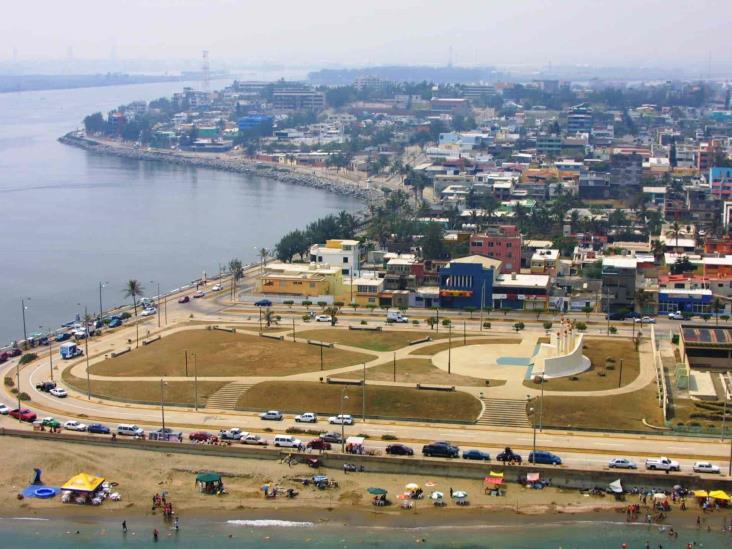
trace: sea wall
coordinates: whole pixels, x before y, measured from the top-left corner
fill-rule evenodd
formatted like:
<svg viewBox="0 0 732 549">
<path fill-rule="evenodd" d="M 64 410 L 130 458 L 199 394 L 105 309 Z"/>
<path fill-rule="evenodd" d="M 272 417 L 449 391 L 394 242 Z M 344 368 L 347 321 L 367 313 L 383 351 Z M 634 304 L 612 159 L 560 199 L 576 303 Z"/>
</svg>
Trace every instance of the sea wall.
<svg viewBox="0 0 732 549">
<path fill-rule="evenodd" d="M 57 139 L 61 143 L 83 149 L 93 153 L 110 155 L 135 160 L 163 162 L 184 166 L 212 169 L 268 178 L 285 183 L 315 188 L 338 194 L 349 196 L 368 202 L 381 200 L 383 196 L 382 192 L 376 189 L 370 189 L 361 184 L 319 173 L 307 173 L 268 163 L 252 161 L 244 158 L 223 158 L 212 152 L 209 157 L 202 153 L 195 155 L 172 151 L 136 148 L 119 144 L 112 145 L 91 139 L 78 132 L 71 132 Z"/>
</svg>

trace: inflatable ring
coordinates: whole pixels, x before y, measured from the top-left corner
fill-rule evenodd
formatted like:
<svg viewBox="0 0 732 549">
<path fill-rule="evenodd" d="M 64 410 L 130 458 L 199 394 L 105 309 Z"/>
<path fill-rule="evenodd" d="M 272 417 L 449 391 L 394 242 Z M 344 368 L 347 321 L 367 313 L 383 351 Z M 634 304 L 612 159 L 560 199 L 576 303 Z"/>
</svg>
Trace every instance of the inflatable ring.
<svg viewBox="0 0 732 549">
<path fill-rule="evenodd" d="M 47 488 L 39 488 L 33 491 L 35 497 L 45 499 L 53 497 L 56 493 L 53 489 Z"/>
</svg>

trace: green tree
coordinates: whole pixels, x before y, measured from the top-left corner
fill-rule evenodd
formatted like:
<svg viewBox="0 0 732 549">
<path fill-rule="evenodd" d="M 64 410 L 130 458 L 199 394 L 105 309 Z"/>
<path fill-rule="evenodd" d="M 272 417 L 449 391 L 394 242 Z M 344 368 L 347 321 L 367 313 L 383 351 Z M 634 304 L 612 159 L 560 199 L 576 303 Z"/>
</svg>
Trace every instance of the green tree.
<svg viewBox="0 0 732 549">
<path fill-rule="evenodd" d="M 125 297 L 132 298 L 133 304 L 134 316 L 137 317 L 137 298 L 143 296 L 144 289 L 140 282 L 134 279 L 129 279 L 124 292 Z M 135 319 L 136 335 L 136 347 L 139 347 L 139 322 Z"/>
<path fill-rule="evenodd" d="M 243 268 L 243 264 L 238 258 L 234 258 L 230 260 L 228 265 L 229 271 L 232 277 L 232 297 L 234 297 L 236 293 L 236 287 L 238 280 L 242 278 L 244 273 Z"/>
<path fill-rule="evenodd" d="M 443 231 L 442 226 L 438 223 L 431 222 L 425 225 L 423 235 L 420 241 L 422 250 L 422 255 L 424 259 L 439 259 L 444 257 L 445 253 L 445 244 L 443 238 Z"/>
<path fill-rule="evenodd" d="M 636 307 L 639 309 L 641 314 L 647 311 L 648 306 L 653 303 L 653 295 L 643 289 L 638 289 L 635 293 L 634 299 Z"/>
</svg>

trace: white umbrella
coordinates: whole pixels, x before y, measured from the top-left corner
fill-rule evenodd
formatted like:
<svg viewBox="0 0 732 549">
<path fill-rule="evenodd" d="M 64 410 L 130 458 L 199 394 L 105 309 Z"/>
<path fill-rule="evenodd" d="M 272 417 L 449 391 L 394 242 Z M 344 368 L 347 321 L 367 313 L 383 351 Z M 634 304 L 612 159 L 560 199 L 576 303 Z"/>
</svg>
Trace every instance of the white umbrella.
<svg viewBox="0 0 732 549">
<path fill-rule="evenodd" d="M 455 499 L 464 499 L 468 497 L 468 496 L 467 492 L 461 491 L 454 491 L 452 497 Z"/>
<path fill-rule="evenodd" d="M 653 499 L 656 500 L 663 500 L 667 499 L 668 496 L 666 494 L 662 493 L 656 493 L 653 495 Z"/>
<path fill-rule="evenodd" d="M 443 493 L 438 491 L 434 491 L 431 495 L 431 499 L 435 500 L 439 500 L 444 498 L 444 494 Z"/>
</svg>

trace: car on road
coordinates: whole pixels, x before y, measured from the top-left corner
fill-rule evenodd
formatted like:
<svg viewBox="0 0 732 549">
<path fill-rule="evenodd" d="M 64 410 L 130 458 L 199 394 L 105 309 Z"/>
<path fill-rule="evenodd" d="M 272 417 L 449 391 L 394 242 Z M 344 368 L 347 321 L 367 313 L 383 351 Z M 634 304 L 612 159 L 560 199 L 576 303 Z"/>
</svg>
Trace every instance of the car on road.
<svg viewBox="0 0 732 549">
<path fill-rule="evenodd" d="M 329 442 L 338 444 L 344 442 L 344 440 L 340 433 L 334 431 L 330 431 L 332 432 L 323 433 L 318 437 L 323 440 Z"/>
<path fill-rule="evenodd" d="M 35 421 L 37 417 L 36 414 L 27 408 L 17 408 L 9 411 L 9 416 L 22 421 L 31 422 Z"/>
<path fill-rule="evenodd" d="M 43 418 L 40 420 L 40 424 L 45 427 L 53 428 L 57 429 L 61 427 L 61 423 L 59 421 L 54 418 L 50 416 Z"/>
<path fill-rule="evenodd" d="M 720 467 L 717 466 L 709 462 L 698 461 L 693 464 L 693 471 L 697 473 L 705 473 L 720 474 Z"/>
<path fill-rule="evenodd" d="M 273 445 L 276 447 L 285 447 L 298 448 L 302 446 L 303 444 L 301 440 L 290 435 L 276 435 L 273 440 Z"/>
<path fill-rule="evenodd" d="M 279 421 L 283 420 L 283 415 L 280 411 L 276 410 L 270 410 L 260 414 L 259 416 L 261 420 L 275 421 Z"/>
<path fill-rule="evenodd" d="M 317 414 L 310 412 L 306 412 L 295 416 L 295 422 L 312 423 L 317 423 Z"/>
<path fill-rule="evenodd" d="M 413 456 L 415 451 L 410 447 L 403 444 L 398 443 L 396 444 L 391 444 L 387 445 L 385 450 L 386 454 L 392 455 Z"/>
<path fill-rule="evenodd" d="M 329 424 L 334 424 L 341 425 L 339 424 L 349 425 L 353 425 L 354 421 L 351 415 L 345 414 L 340 414 L 336 416 L 331 416 L 328 420 Z"/>
<path fill-rule="evenodd" d="M 642 324 L 654 324 L 656 323 L 656 319 L 652 317 L 648 316 L 642 316 L 644 317 L 634 319 L 634 322 Z"/>
<path fill-rule="evenodd" d="M 7 351 L 8 356 L 11 358 L 19 356 L 22 354 L 22 350 L 18 347 L 14 347 Z"/>
<path fill-rule="evenodd" d="M 310 449 L 324 451 L 333 449 L 331 443 L 320 438 L 316 438 L 311 440 L 307 443 L 306 447 Z"/>
<path fill-rule="evenodd" d="M 332 317 L 329 315 L 322 314 L 320 315 L 316 315 L 315 317 L 315 321 L 318 322 L 332 322 Z"/>
<path fill-rule="evenodd" d="M 219 438 L 222 440 L 240 440 L 243 436 L 249 433 L 243 433 L 240 428 L 235 427 L 227 430 L 219 430 Z"/>
<path fill-rule="evenodd" d="M 399 310 L 395 312 L 387 312 L 386 323 L 409 323 L 409 318 L 403 315 Z"/>
<path fill-rule="evenodd" d="M 668 313 L 668 318 L 671 320 L 684 320 L 684 316 L 683 315 L 680 311 L 678 311 L 674 312 Z"/>
<path fill-rule="evenodd" d="M 5 363 L 9 358 L 9 356 L 7 352 L 3 352 L 1 353 L 0 354 L 0 364 Z"/>
<path fill-rule="evenodd" d="M 69 395 L 68 394 L 66 390 L 60 387 L 55 387 L 49 391 L 49 394 L 55 397 L 60 398 L 65 398 Z"/>
<path fill-rule="evenodd" d="M 87 425 L 79 422 L 75 420 L 68 420 L 63 425 L 66 430 L 76 431 L 83 432 L 87 431 L 88 427 Z"/>
<path fill-rule="evenodd" d="M 107 328 L 116 328 L 121 326 L 123 321 L 119 318 L 111 318 L 107 326 L 109 327 Z"/>
<path fill-rule="evenodd" d="M 119 424 L 117 427 L 117 434 L 122 435 L 140 437 L 144 437 L 144 430 L 138 426 L 134 424 Z"/>
<path fill-rule="evenodd" d="M 151 316 L 156 314 L 157 312 L 158 311 L 154 308 L 147 308 L 142 311 L 141 316 Z"/>
<path fill-rule="evenodd" d="M 463 459 L 474 460 L 490 461 L 490 455 L 486 452 L 480 450 L 474 449 L 463 451 L 462 457 Z"/>
<path fill-rule="evenodd" d="M 219 284 L 215 284 L 212 288 L 212 292 L 213 291 L 217 292 L 223 290 L 223 285 Z"/>
<path fill-rule="evenodd" d="M 612 469 L 637 469 L 637 464 L 631 460 L 627 458 L 613 458 L 609 460 L 608 467 Z"/>
<path fill-rule="evenodd" d="M 178 303 L 181 304 L 189 303 L 190 301 L 190 297 L 186 295 L 185 296 L 181 296 L 178 300 Z"/>
<path fill-rule="evenodd" d="M 56 342 L 63 342 L 70 339 L 72 335 L 68 332 L 63 332 L 58 334 L 57 334 L 55 338 Z"/>
<path fill-rule="evenodd" d="M 8 415 L 10 411 L 10 409 L 7 405 L 0 403 L 0 415 Z"/>
<path fill-rule="evenodd" d="M 268 299 L 261 299 L 259 300 L 254 302 L 254 305 L 258 307 L 271 307 L 272 305 L 272 301 Z"/>
<path fill-rule="evenodd" d="M 154 440 L 166 440 L 177 439 L 182 438 L 182 433 L 173 429 L 165 427 L 167 428 L 161 428 L 155 431 L 149 432 L 149 437 Z"/>
<path fill-rule="evenodd" d="M 196 299 L 205 297 L 205 292 L 201 290 L 197 290 L 193 295 L 193 299 L 194 297 Z"/>
<path fill-rule="evenodd" d="M 258 435 L 250 433 L 244 433 L 240 440 L 242 444 L 254 445 L 267 446 L 268 444 L 267 440 Z"/>
<path fill-rule="evenodd" d="M 100 423 L 93 423 L 88 425 L 87 430 L 88 433 L 99 434 L 110 434 L 111 432 L 110 428 L 109 428 L 104 425 Z"/>
<path fill-rule="evenodd" d="M 679 471 L 680 471 L 680 464 L 666 457 L 662 457 L 658 458 L 652 458 L 646 459 L 645 464 L 645 468 L 649 470 Z"/>
<path fill-rule="evenodd" d="M 460 454 L 460 451 L 458 447 L 448 442 L 442 441 L 438 441 L 423 446 L 422 450 L 422 454 L 427 457 L 437 457 L 458 458 Z"/>
<path fill-rule="evenodd" d="M 207 432 L 203 431 L 197 431 L 189 434 L 188 440 L 198 442 L 218 442 L 218 437 L 212 433 Z"/>
<path fill-rule="evenodd" d="M 43 392 L 49 392 L 53 389 L 56 388 L 56 383 L 52 381 L 43 381 L 43 382 L 36 384 L 36 389 Z"/>
<path fill-rule="evenodd" d="M 561 465 L 562 461 L 560 457 L 550 452 L 546 451 L 537 450 L 529 453 L 528 460 L 529 463 L 544 464 L 557 465 Z"/>
</svg>

